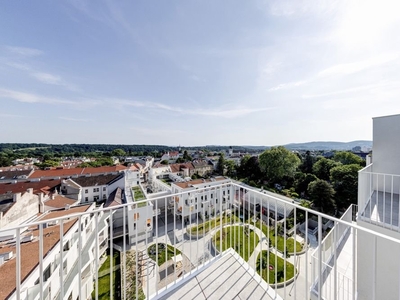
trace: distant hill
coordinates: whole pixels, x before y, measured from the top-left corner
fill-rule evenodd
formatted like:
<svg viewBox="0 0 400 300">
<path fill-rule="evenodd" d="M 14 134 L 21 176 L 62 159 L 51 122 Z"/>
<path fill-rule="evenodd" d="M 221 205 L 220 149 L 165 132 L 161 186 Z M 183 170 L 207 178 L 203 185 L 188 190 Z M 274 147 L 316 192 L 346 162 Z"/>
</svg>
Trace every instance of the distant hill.
<svg viewBox="0 0 400 300">
<path fill-rule="evenodd" d="M 360 141 L 342 142 L 334 142 L 328 141 L 326 142 L 322 141 L 302 143 L 293 143 L 285 145 L 283 146 L 286 148 L 292 150 L 350 150 L 355 147 L 357 146 L 364 147 L 372 147 L 372 141 L 362 140 L 358 140 Z"/>
</svg>

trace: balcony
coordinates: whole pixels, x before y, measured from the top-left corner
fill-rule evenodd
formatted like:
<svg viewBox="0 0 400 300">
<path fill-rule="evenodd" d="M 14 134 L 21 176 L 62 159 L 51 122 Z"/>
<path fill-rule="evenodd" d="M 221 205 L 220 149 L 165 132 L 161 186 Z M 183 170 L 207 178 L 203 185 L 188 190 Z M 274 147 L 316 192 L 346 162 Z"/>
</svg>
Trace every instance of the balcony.
<svg viewBox="0 0 400 300">
<path fill-rule="evenodd" d="M 372 172 L 373 164 L 371 164 L 359 172 L 359 199 L 358 201 L 360 210 L 359 217 L 360 221 L 362 221 L 376 225 L 385 228 L 397 231 L 400 230 L 399 218 L 400 210 L 399 202 L 400 184 L 400 175 L 388 174 Z"/>
<path fill-rule="evenodd" d="M 339 219 L 328 216 L 276 197 L 229 182 L 213 186 L 217 194 L 229 189 L 224 206 L 231 208 L 225 210 L 221 201 L 217 204 L 215 217 L 203 220 L 199 217 L 201 211 L 178 216 L 168 202 L 175 197 L 184 198 L 188 196 L 185 192 L 151 199 L 153 207 L 148 213 L 129 203 L 107 208 L 81 208 L 59 211 L 50 219 L 39 219 L 31 223 L 0 231 L 0 237 L 8 235 L 6 240 L 0 239 L 0 279 L 2 283 L 0 299 L 86 299 L 92 297 L 96 299 L 254 299 L 357 299 L 359 287 L 357 278 L 360 262 L 356 261 L 360 251 L 365 254 L 368 264 L 379 266 L 380 247 L 370 255 L 357 248 L 357 237 L 360 233 L 373 239 L 383 239 L 393 248 L 399 248 L 400 240 L 359 226 L 353 222 L 355 213 L 353 206 Z M 371 285 L 377 288 L 380 283 L 378 274 L 371 274 Z M 116 260 L 110 259 L 107 267 L 102 266 L 106 256 L 112 257 L 118 251 L 120 259 Z M 323 220 L 332 222 L 334 228 L 325 230 Z M 309 221 L 317 228 L 315 236 L 309 232 Z M 62 251 L 67 241 L 72 241 L 69 251 Z M 64 274 L 61 267 L 65 264 L 69 266 L 68 273 Z M 152 218 L 152 230 L 148 232 L 147 223 Z M 400 278 L 398 273 L 392 280 L 398 283 Z M 33 236 L 33 240 L 23 240 L 26 235 Z M 118 212 L 118 227 L 113 227 Z M 154 216 L 153 209 L 162 212 Z M 283 215 L 273 213 L 281 210 Z M 111 226 L 108 231 L 104 226 Z"/>
</svg>

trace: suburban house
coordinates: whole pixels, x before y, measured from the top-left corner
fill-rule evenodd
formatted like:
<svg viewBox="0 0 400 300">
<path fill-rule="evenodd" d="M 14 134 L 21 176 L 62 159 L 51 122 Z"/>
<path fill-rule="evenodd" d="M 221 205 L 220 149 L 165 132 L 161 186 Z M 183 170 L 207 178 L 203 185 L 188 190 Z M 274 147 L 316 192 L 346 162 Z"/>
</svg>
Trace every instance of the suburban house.
<svg viewBox="0 0 400 300">
<path fill-rule="evenodd" d="M 199 160 L 194 160 L 192 163 L 194 167 L 194 173 L 198 174 L 199 176 L 203 176 L 210 175 L 213 171 L 213 165 L 206 160 L 198 159 Z"/>
<path fill-rule="evenodd" d="M 192 163 L 188 162 L 189 163 L 177 163 L 168 165 L 170 166 L 171 173 L 177 175 L 183 178 L 187 177 L 191 177 L 195 172 L 195 169 Z"/>
<path fill-rule="evenodd" d="M 98 203 L 105 202 L 111 193 L 118 187 L 123 188 L 125 184 L 124 173 L 113 174 L 92 176 L 84 176 L 62 180 L 61 187 L 61 194 L 66 195 L 70 198 L 78 200 L 81 203 L 87 203 L 94 202 Z"/>
</svg>

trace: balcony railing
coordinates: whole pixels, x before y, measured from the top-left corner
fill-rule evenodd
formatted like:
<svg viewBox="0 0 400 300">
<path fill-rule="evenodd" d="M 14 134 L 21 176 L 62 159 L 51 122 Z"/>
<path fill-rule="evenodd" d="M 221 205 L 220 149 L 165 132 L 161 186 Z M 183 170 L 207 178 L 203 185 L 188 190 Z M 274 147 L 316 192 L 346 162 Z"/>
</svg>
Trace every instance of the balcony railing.
<svg viewBox="0 0 400 300">
<path fill-rule="evenodd" d="M 400 215 L 399 197 L 400 191 L 400 175 L 379 173 L 373 172 L 372 173 L 373 163 L 359 172 L 359 185 L 358 200 L 360 212 L 359 216 L 360 220 L 393 230 L 400 231 L 399 215 Z"/>
<path fill-rule="evenodd" d="M 381 263 L 378 241 L 383 240 L 397 250 L 400 244 L 399 240 L 356 225 L 353 221 L 353 208 L 349 209 L 340 220 L 267 194 L 232 183 L 225 183 L 211 188 L 206 187 L 158 198 L 151 199 L 154 207 L 150 210 L 140 210 L 139 205 L 126 204 L 109 208 L 89 208 L 82 212 L 59 211 L 56 219 L 40 219 L 36 222 L 0 230 L 0 237 L 8 235 L 7 240 L 0 240 L 0 276 L 1 282 L 0 299 L 86 299 L 92 297 L 96 299 L 167 299 L 179 290 L 184 291 L 187 299 L 194 298 L 199 290 L 209 298 L 229 298 L 235 294 L 254 299 L 357 299 L 358 292 L 364 288 L 358 280 L 360 264 L 357 260 L 358 254 L 364 250 L 357 247 L 357 236 L 361 235 L 372 240 L 373 253 L 362 256 L 377 270 Z M 201 207 L 200 199 L 195 210 L 182 210 L 178 216 L 176 211 L 185 204 L 169 199 L 186 199 L 186 194 L 195 192 L 202 196 L 214 194 L 210 201 L 221 199 L 225 190 L 226 204 L 220 202 Z M 373 272 L 368 283 L 375 290 L 370 299 L 378 299 L 380 285 L 379 272 Z M 316 220 L 317 235 L 310 234 L 308 229 L 310 220 Z M 322 219 L 331 220 L 334 227 L 325 231 Z M 119 228 L 113 228 L 114 219 L 122 217 L 122 225 L 118 223 Z M 400 277 L 398 271 L 391 279 L 396 287 Z M 34 240 L 22 243 L 26 234 L 33 234 Z M 291 230 L 294 224 L 304 224 L 296 230 Z M 70 247 L 66 253 L 63 249 L 69 241 Z M 195 282 L 199 285 L 193 289 L 188 287 Z M 153 208 L 162 213 L 153 216 Z M 64 262 L 67 266 L 67 273 L 63 272 Z M 148 219 L 152 219 L 152 227 L 148 226 Z M 3 255 L 12 251 L 11 258 Z M 123 232 L 114 235 L 121 227 Z M 150 200 L 136 201 L 146 203 Z"/>
</svg>

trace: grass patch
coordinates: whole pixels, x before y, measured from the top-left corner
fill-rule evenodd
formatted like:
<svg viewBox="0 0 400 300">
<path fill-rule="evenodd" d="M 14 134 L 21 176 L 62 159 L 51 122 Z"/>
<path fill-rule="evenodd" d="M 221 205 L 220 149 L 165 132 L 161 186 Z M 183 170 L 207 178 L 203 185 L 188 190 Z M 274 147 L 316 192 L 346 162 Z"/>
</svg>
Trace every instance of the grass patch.
<svg viewBox="0 0 400 300">
<path fill-rule="evenodd" d="M 196 235 L 198 234 L 203 235 L 207 233 L 211 230 L 215 228 L 221 226 L 219 225 L 229 224 L 237 222 L 241 222 L 239 218 L 233 214 L 232 214 L 228 216 L 224 214 L 223 213 L 222 217 L 217 217 L 196 226 L 191 227 L 188 231 L 191 235 Z"/>
<path fill-rule="evenodd" d="M 282 252 L 285 252 L 285 246 L 284 248 L 285 238 L 280 235 L 275 235 L 275 228 L 269 229 L 269 227 L 264 224 L 262 224 L 261 229 L 262 227 L 262 231 L 265 235 L 267 238 L 269 235 L 269 239 L 272 246 Z M 290 238 L 286 239 L 286 247 L 289 253 L 294 253 L 294 248 L 296 244 L 296 253 L 300 252 L 302 249 L 302 245 L 297 240 L 296 242 L 293 238 Z M 260 221 L 257 221 L 255 225 L 258 228 L 260 228 Z"/>
<path fill-rule="evenodd" d="M 213 237 L 213 241 L 216 248 L 218 250 L 220 250 L 222 246 L 222 251 L 232 248 L 247 262 L 249 258 L 259 241 L 259 237 L 254 231 L 243 226 L 230 226 L 220 229 Z"/>
<path fill-rule="evenodd" d="M 257 271 L 267 283 L 271 284 L 280 283 L 288 280 L 294 277 L 295 273 L 295 268 L 293 264 L 286 262 L 286 275 L 284 271 L 285 260 L 268 251 L 264 250 L 259 254 L 256 265 Z"/>
<path fill-rule="evenodd" d="M 137 201 L 144 200 L 146 199 L 142 191 L 139 186 L 134 186 L 136 187 L 132 187 L 132 189 L 134 193 L 134 200 Z M 138 207 L 143 207 L 147 205 L 147 203 L 145 202 L 138 204 Z"/>
<path fill-rule="evenodd" d="M 111 295 L 110 294 L 110 277 L 111 279 L 110 273 L 98 278 L 98 294 L 99 298 L 97 299 L 103 300 L 110 299 Z M 120 299 L 117 298 L 118 292 L 118 288 L 120 280 L 120 270 L 115 270 L 117 271 L 111 272 L 113 280 L 113 293 L 114 299 Z M 108 254 L 107 258 L 100 268 L 98 272 L 99 273 L 110 270 L 110 266 L 111 256 Z M 120 264 L 120 254 L 116 250 L 113 254 L 113 267 Z M 92 293 L 92 298 L 95 298 L 96 290 L 96 286 Z"/>
<path fill-rule="evenodd" d="M 157 256 L 158 256 L 158 266 L 160 266 L 164 263 L 169 260 L 176 255 L 182 254 L 181 253 L 181 251 L 177 249 L 170 245 L 168 245 L 161 243 L 150 245 L 147 251 L 149 256 L 153 261 L 157 262 Z M 158 244 L 158 255 L 157 254 L 156 256 L 157 246 Z M 175 255 L 174 252 L 174 248 L 175 250 Z"/>
</svg>

